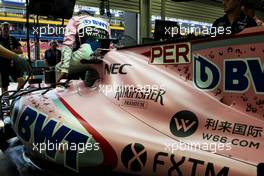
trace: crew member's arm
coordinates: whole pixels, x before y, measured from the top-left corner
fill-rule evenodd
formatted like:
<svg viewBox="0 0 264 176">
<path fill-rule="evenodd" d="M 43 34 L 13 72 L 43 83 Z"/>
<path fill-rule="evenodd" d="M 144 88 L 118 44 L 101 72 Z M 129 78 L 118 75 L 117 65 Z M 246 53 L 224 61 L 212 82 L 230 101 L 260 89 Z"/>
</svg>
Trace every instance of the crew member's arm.
<svg viewBox="0 0 264 176">
<path fill-rule="evenodd" d="M 12 51 L 11 51 L 7 49 L 1 45 L 0 46 L 0 54 L 1 58 L 12 60 L 16 63 L 18 70 L 25 70 L 29 72 L 31 69 L 31 68 L 28 62 L 21 58 L 20 57 L 20 56 Z"/>
<path fill-rule="evenodd" d="M 15 53 L 14 52 L 7 49 L 1 45 L 0 46 L 0 55 L 2 58 L 11 59 L 9 60 L 14 59 L 16 59 L 20 57 Z"/>
<path fill-rule="evenodd" d="M 67 25 L 65 34 L 64 39 L 62 50 L 62 61 L 60 67 L 60 71 L 63 73 L 67 73 L 69 72 L 70 62 L 72 55 L 72 53 L 73 47 L 76 41 L 76 37 L 78 30 L 77 32 L 78 19 L 77 17 L 73 17 L 68 23 Z"/>
</svg>

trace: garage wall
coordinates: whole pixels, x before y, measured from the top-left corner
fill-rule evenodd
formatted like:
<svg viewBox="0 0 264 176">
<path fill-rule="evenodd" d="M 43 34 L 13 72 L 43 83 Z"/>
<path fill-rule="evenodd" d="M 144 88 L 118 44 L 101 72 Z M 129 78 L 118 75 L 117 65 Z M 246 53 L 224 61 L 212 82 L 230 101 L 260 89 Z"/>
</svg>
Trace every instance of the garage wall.
<svg viewBox="0 0 264 176">
<path fill-rule="evenodd" d="M 174 2 L 170 0 L 166 0 L 165 6 L 166 10 L 166 15 L 167 17 L 171 17 L 189 20 L 200 21 L 206 22 L 213 23 L 213 21 L 221 16 L 223 16 L 223 9 L 219 3 L 204 3 L 206 0 L 199 2 L 199 0 L 195 1 L 185 2 Z M 113 9 L 121 10 L 129 12 L 134 12 L 139 13 L 139 1 L 141 0 L 110 0 L 110 7 Z M 152 14 L 155 15 L 160 15 L 161 7 L 161 0 L 152 0 Z M 100 1 L 98 0 L 77 0 L 77 4 L 89 6 L 99 7 Z"/>
<path fill-rule="evenodd" d="M 219 17 L 223 16 L 223 11 L 222 7 L 217 6 L 209 4 L 207 4 L 195 1 L 189 2 L 180 2 L 166 1 L 165 5 L 166 11 L 166 17 L 171 17 L 189 20 L 200 21 L 211 23 L 213 23 L 215 19 L 219 18 Z M 160 0 L 154 0 L 153 5 L 154 6 L 153 10 L 153 14 L 160 14 Z"/>
</svg>

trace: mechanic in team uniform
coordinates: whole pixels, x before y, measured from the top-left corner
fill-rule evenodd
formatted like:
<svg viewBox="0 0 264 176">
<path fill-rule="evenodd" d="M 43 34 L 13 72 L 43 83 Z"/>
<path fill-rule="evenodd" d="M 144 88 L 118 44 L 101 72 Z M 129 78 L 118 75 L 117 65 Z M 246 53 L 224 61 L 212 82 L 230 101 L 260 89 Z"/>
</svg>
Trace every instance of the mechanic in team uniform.
<svg viewBox="0 0 264 176">
<path fill-rule="evenodd" d="M 48 68 L 52 68 L 56 66 L 56 64 L 60 62 L 61 60 L 61 52 L 58 48 L 57 50 L 58 46 L 59 46 L 57 41 L 55 40 L 53 40 L 49 43 L 50 47 L 50 48 L 45 51 L 45 54 L 44 59 Z"/>
<path fill-rule="evenodd" d="M 8 90 L 9 82 L 9 76 L 11 76 L 14 80 L 18 82 L 18 88 L 19 88 L 23 85 L 25 81 L 23 78 L 23 72 L 17 68 L 18 66 L 11 60 L 7 59 L 3 57 L 0 57 L 0 65 L 1 83 L 2 93 Z M 6 22 L 5 22 L 1 24 L 1 28 L 0 43 L 3 47 L 12 51 L 17 54 L 22 54 L 21 44 L 13 37 L 9 35 L 10 31 L 10 24 Z"/>
<path fill-rule="evenodd" d="M 224 0 L 224 10 L 226 14 L 222 17 L 218 19 L 213 23 L 213 27 L 224 27 L 224 29 L 230 28 L 232 34 L 241 32 L 244 29 L 249 27 L 253 27 L 257 26 L 257 25 L 254 19 L 250 17 L 245 15 L 241 8 L 243 4 L 243 0 Z"/>
<path fill-rule="evenodd" d="M 78 16 L 75 16 L 70 19 L 66 28 L 62 50 L 62 61 L 56 65 L 56 69 L 59 74 L 57 81 L 67 77 L 69 73 L 73 73 L 81 70 L 86 67 L 79 62 L 84 59 L 90 60 L 91 56 L 95 51 L 96 49 L 101 47 L 100 39 L 109 39 L 110 33 L 110 27 L 109 23 L 100 18 L 94 17 L 84 11 L 81 12 L 79 12 Z"/>
</svg>

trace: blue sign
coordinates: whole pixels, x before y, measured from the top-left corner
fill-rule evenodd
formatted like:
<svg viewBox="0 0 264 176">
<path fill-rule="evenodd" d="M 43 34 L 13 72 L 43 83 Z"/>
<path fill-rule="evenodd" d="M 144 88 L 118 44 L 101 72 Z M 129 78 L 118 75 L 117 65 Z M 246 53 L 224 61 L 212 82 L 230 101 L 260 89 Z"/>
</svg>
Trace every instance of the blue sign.
<svg viewBox="0 0 264 176">
<path fill-rule="evenodd" d="M 21 1 L 21 0 L 20 1 L 16 0 L 2 0 L 3 5 L 4 4 L 18 6 L 25 6 L 25 1 Z"/>
</svg>

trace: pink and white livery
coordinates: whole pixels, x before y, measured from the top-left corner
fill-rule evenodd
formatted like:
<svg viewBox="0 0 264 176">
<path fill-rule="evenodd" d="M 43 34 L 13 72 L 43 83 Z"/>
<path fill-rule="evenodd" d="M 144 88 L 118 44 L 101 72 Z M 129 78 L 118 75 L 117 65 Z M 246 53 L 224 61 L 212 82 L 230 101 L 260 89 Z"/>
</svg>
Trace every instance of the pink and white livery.
<svg viewBox="0 0 264 176">
<path fill-rule="evenodd" d="M 26 147 L 31 159 L 41 167 L 45 165 L 63 172 L 64 167 L 69 172 L 80 173 L 98 172 L 106 170 L 124 174 L 148 176 L 152 175 L 163 176 L 259 176 L 263 174 L 264 146 L 264 27 L 251 28 L 237 35 L 231 35 L 224 38 L 211 38 L 204 40 L 182 40 L 172 43 L 162 43 L 117 49 L 112 50 L 105 55 L 101 63 L 93 64 L 87 64 L 87 69 L 97 73 L 99 77 L 92 86 L 87 86 L 86 82 L 88 78 L 81 80 L 72 80 L 67 88 L 58 87 L 44 94 L 40 91 L 30 93 L 17 100 L 12 112 L 13 127 L 18 137 Z"/>
</svg>

